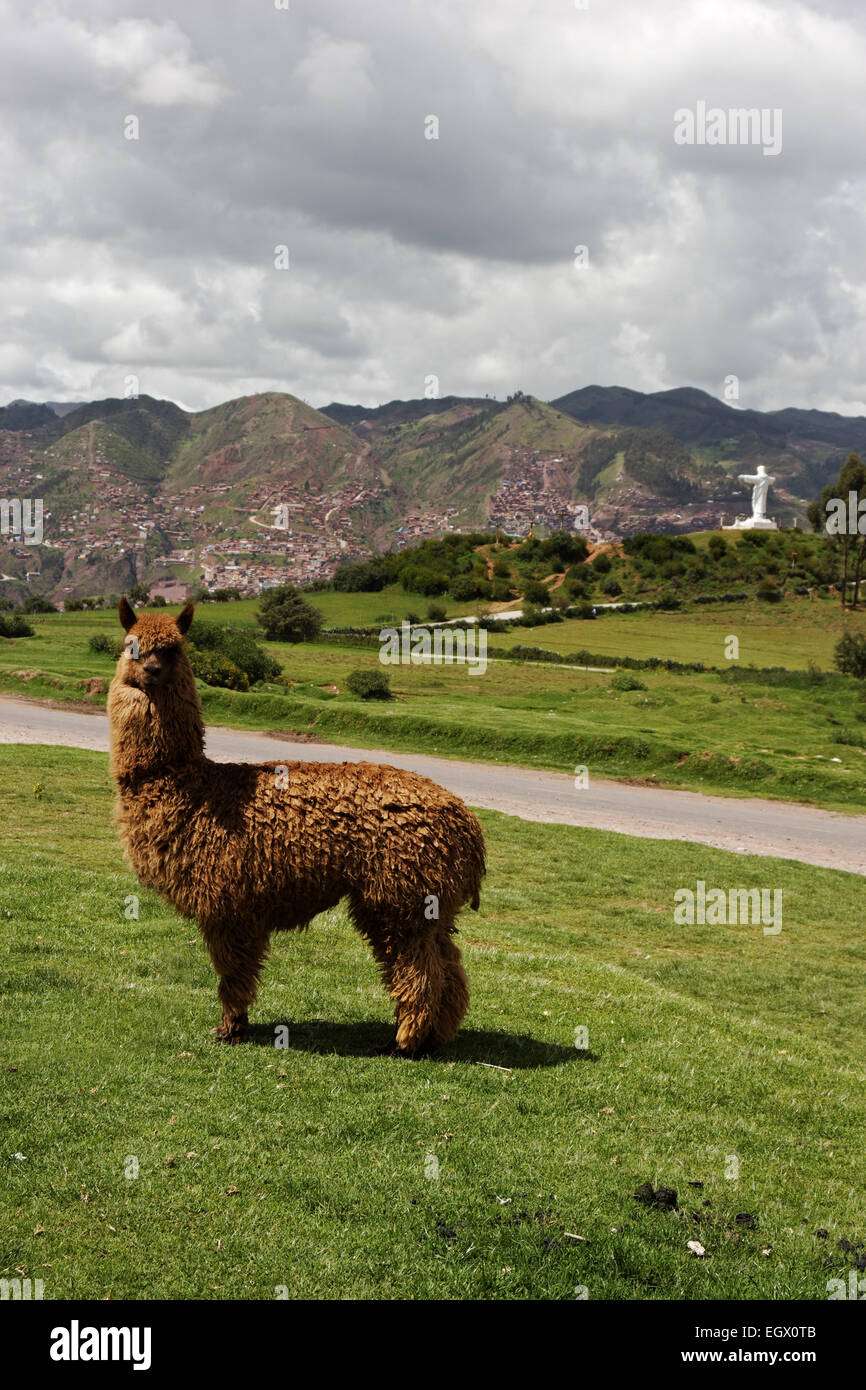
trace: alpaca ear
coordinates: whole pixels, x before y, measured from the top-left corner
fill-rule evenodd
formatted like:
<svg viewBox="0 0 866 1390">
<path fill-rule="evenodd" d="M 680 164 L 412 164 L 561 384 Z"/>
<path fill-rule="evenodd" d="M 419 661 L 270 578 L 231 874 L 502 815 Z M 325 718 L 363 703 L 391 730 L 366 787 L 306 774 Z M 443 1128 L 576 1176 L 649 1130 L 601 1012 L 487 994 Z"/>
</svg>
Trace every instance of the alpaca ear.
<svg viewBox="0 0 866 1390">
<path fill-rule="evenodd" d="M 192 622 L 194 613 L 194 604 L 189 602 L 176 619 L 176 624 L 182 635 L 186 634 Z"/>
<path fill-rule="evenodd" d="M 121 623 L 127 632 L 134 626 L 137 620 L 135 612 L 125 596 L 120 599 L 118 612 Z"/>
</svg>

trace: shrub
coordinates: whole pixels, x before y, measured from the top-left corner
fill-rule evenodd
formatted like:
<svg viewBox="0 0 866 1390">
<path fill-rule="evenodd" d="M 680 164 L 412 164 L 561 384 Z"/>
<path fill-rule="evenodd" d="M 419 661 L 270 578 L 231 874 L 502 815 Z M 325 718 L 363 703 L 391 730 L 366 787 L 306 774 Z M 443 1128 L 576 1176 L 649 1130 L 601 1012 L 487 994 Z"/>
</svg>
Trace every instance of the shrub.
<svg viewBox="0 0 866 1390">
<path fill-rule="evenodd" d="M 427 617 L 428 621 L 435 622 L 445 621 L 447 616 L 446 608 L 440 604 L 433 603 L 428 606 L 427 613 Z"/>
<path fill-rule="evenodd" d="M 624 691 L 647 690 L 646 685 L 636 677 L 625 671 L 618 671 L 613 677 L 611 681 L 611 688 L 620 691 Z"/>
<path fill-rule="evenodd" d="M 489 599 L 492 595 L 492 587 L 489 581 L 471 573 L 459 577 L 451 582 L 450 589 L 450 594 L 455 601 L 464 602 L 479 598 Z"/>
<path fill-rule="evenodd" d="M 323 615 L 305 599 L 293 585 L 283 585 L 268 591 L 262 598 L 261 606 L 256 615 L 258 623 L 262 626 L 267 640 L 279 640 L 294 643 L 313 641 L 323 627 Z"/>
<path fill-rule="evenodd" d="M 360 561 L 343 563 L 337 570 L 333 578 L 333 589 L 339 592 L 378 592 L 388 583 L 388 575 L 381 562 L 375 560 L 368 562 Z"/>
<path fill-rule="evenodd" d="M 0 637 L 26 637 L 35 635 L 33 627 L 18 615 L 5 616 L 0 615 Z"/>
<path fill-rule="evenodd" d="M 523 595 L 526 604 L 542 606 L 549 604 L 550 600 L 550 592 L 547 586 L 542 582 L 535 580 L 531 580 L 525 584 Z"/>
<path fill-rule="evenodd" d="M 99 633 L 91 636 L 88 643 L 89 650 L 94 653 L 105 654 L 118 659 L 123 646 L 122 642 L 113 640 L 106 633 Z"/>
<path fill-rule="evenodd" d="M 757 598 L 765 602 L 775 603 L 780 601 L 783 596 L 782 590 L 774 580 L 766 578 L 760 583 L 757 589 Z"/>
<path fill-rule="evenodd" d="M 608 574 L 612 567 L 612 562 L 609 554 L 605 552 L 601 552 L 595 556 L 592 562 L 592 566 L 597 574 Z"/>
<path fill-rule="evenodd" d="M 363 700 L 387 700 L 392 698 L 389 679 L 388 675 L 382 670 L 375 670 L 360 669 L 351 672 L 346 681 L 346 687 L 351 694 Z"/>
<path fill-rule="evenodd" d="M 601 592 L 614 598 L 619 596 L 623 591 L 622 587 L 615 578 L 608 578 L 603 583 L 601 587 Z"/>
<path fill-rule="evenodd" d="M 189 641 L 186 648 L 194 675 L 208 685 L 242 691 L 248 691 L 250 682 L 246 674 L 228 657 L 217 650 L 201 650 Z"/>
<path fill-rule="evenodd" d="M 404 591 L 417 593 L 427 597 L 436 597 L 448 590 L 449 578 L 447 574 L 438 573 L 430 569 L 416 568 L 408 568 L 403 570 L 401 577 L 401 583 Z"/>
<path fill-rule="evenodd" d="M 219 626 L 213 623 L 194 622 L 189 632 L 189 640 L 199 651 L 206 651 L 226 658 L 247 677 L 249 683 L 275 680 L 281 672 L 280 663 L 260 647 L 252 631 L 244 629 Z"/>
</svg>

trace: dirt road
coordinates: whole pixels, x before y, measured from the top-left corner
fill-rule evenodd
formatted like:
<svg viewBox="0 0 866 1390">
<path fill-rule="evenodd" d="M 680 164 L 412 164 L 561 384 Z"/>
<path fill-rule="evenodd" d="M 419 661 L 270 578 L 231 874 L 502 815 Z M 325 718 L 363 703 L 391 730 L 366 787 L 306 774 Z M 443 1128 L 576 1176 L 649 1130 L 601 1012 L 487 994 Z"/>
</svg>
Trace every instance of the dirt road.
<svg viewBox="0 0 866 1390">
<path fill-rule="evenodd" d="M 439 782 L 471 804 L 531 820 L 592 827 L 641 837 L 698 842 L 741 853 L 782 857 L 866 875 L 866 816 L 849 816 L 781 802 L 708 796 L 675 790 L 642 787 L 590 777 L 588 787 L 577 789 L 571 775 L 503 766 L 449 760 L 433 756 L 284 741 L 271 736 L 212 727 L 207 730 L 207 754 L 218 761 L 312 760 L 317 761 L 376 761 L 414 770 Z M 108 748 L 107 717 L 100 713 L 87 714 L 0 696 L 0 742 L 50 744 L 104 750 Z"/>
</svg>

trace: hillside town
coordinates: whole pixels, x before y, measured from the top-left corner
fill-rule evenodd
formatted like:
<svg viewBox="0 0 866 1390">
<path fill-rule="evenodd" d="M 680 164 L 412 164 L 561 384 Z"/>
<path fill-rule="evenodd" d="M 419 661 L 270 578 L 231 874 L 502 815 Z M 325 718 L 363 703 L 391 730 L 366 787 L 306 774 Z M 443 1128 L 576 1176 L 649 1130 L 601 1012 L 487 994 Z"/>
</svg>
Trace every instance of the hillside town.
<svg viewBox="0 0 866 1390">
<path fill-rule="evenodd" d="M 127 561 L 137 578 L 152 581 L 154 591 L 172 596 L 194 581 L 210 591 L 229 587 L 248 597 L 285 582 L 305 586 L 331 577 L 341 561 L 369 556 L 371 549 L 357 524 L 363 512 L 364 530 L 369 530 L 369 518 L 387 503 L 388 489 L 381 483 L 352 481 L 341 488 L 316 492 L 287 483 L 257 486 L 240 504 L 232 483 L 192 484 L 170 495 L 127 476 L 95 440 L 72 447 L 43 449 L 41 467 L 25 432 L 1 431 L 0 436 L 0 489 L 4 496 L 34 496 L 47 481 L 43 546 L 64 553 L 64 576 L 79 563 Z M 557 529 L 580 529 L 596 542 L 615 538 L 613 532 L 590 525 L 586 506 L 572 500 L 566 459 L 552 452 L 514 450 L 500 487 L 488 503 L 486 524 L 514 536 Z M 426 511 L 415 507 L 387 527 L 386 544 L 397 550 L 461 527 L 458 507 Z M 33 562 L 33 552 L 14 534 L 1 541 L 13 560 Z M 76 587 L 72 581 L 61 586 L 71 597 Z M 36 569 L 23 571 L 21 578 L 38 574 Z"/>
</svg>

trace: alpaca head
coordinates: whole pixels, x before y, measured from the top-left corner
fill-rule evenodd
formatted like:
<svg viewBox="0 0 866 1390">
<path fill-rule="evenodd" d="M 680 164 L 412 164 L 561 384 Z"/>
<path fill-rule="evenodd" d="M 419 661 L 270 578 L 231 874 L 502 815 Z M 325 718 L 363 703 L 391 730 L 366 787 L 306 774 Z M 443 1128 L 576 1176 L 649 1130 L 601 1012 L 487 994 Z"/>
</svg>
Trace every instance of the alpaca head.
<svg viewBox="0 0 866 1390">
<path fill-rule="evenodd" d="M 119 617 L 127 635 L 117 670 L 117 679 L 124 685 L 135 687 L 150 696 L 161 690 L 167 690 L 189 674 L 189 663 L 183 651 L 183 638 L 192 623 L 194 607 L 190 602 L 177 617 L 149 614 L 137 615 L 125 597 L 119 603 Z"/>
</svg>

